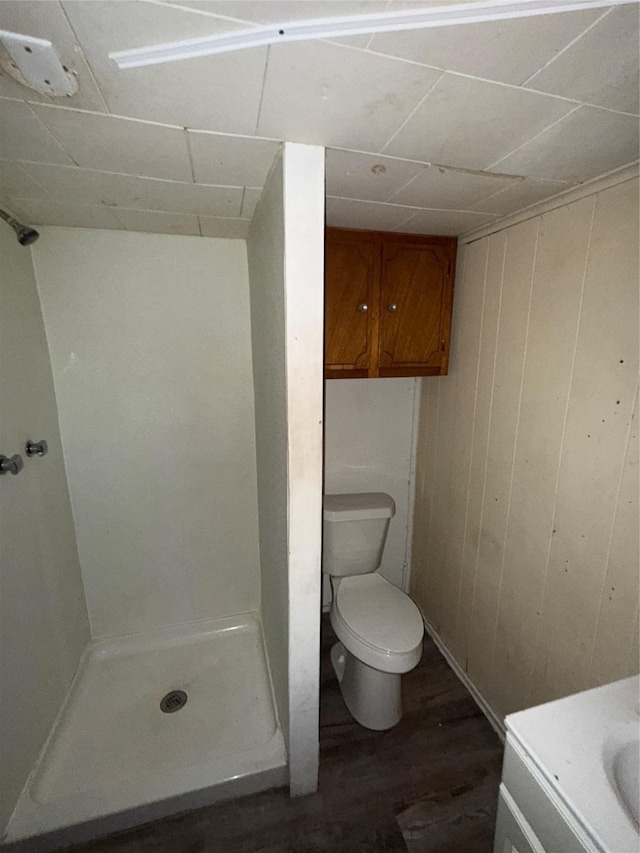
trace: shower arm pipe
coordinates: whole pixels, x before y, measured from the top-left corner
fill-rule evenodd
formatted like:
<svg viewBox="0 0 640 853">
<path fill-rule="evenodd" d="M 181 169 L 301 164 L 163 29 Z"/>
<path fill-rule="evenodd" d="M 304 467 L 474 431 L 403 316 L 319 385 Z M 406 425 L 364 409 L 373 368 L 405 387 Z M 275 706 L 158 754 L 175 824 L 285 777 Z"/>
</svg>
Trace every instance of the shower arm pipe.
<svg viewBox="0 0 640 853">
<path fill-rule="evenodd" d="M 20 244 L 26 246 L 35 242 L 39 237 L 39 232 L 32 228 L 23 224 L 17 220 L 6 211 L 0 208 L 0 218 L 4 220 L 14 231 Z"/>
</svg>

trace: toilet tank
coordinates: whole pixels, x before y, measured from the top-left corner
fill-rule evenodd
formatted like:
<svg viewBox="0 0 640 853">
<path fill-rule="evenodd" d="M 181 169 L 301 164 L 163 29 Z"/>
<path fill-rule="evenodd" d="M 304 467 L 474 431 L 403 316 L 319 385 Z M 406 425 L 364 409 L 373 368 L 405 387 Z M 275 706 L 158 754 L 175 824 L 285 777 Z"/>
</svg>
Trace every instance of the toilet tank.
<svg viewBox="0 0 640 853">
<path fill-rule="evenodd" d="M 323 507 L 323 554 L 322 571 L 336 577 L 342 577 L 374 572 L 380 565 L 390 519 L 395 513 L 395 505 L 392 496 L 384 493 L 359 493 L 355 494 L 325 495 Z"/>
</svg>

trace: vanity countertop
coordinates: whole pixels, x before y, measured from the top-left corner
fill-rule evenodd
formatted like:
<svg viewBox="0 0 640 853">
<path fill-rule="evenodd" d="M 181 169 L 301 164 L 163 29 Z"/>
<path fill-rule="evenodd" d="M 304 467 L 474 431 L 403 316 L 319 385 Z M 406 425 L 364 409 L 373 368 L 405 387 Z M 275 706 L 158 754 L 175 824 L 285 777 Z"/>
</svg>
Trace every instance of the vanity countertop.
<svg viewBox="0 0 640 853">
<path fill-rule="evenodd" d="M 616 789 L 614 765 L 615 756 L 626 746 L 633 751 L 637 746 L 640 729 L 640 675 L 629 678 L 509 715 L 505 720 L 508 732 L 540 770 L 548 782 L 558 793 L 598 850 L 614 853 L 638 853 L 640 842 L 638 828 L 623 803 Z"/>
</svg>

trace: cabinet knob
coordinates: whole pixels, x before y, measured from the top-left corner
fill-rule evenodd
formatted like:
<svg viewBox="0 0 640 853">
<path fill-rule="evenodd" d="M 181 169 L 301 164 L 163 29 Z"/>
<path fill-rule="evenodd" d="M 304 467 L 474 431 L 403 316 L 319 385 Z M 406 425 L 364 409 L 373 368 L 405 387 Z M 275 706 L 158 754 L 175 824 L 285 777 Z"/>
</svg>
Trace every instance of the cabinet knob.
<svg viewBox="0 0 640 853">
<path fill-rule="evenodd" d="M 388 305 L 388 310 L 393 313 L 394 312 L 397 310 L 397 305 L 398 304 L 392 303 Z"/>
<path fill-rule="evenodd" d="M 358 310 L 363 313 L 367 311 L 368 309 L 368 305 L 365 303 L 363 303 L 358 306 Z"/>
</svg>

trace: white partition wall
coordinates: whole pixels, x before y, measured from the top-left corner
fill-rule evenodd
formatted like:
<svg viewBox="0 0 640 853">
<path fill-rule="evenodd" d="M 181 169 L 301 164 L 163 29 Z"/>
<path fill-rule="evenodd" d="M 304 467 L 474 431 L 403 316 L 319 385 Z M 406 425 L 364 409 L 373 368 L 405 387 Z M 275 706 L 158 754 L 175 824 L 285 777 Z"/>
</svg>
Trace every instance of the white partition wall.
<svg viewBox="0 0 640 853">
<path fill-rule="evenodd" d="M 262 602 L 262 616 L 281 725 L 288 750 L 291 794 L 303 795 L 317 788 L 318 742 L 320 579 L 322 476 L 324 177 L 324 150 L 318 147 L 286 143 L 273 168 L 253 220 L 247 243 L 250 279 L 253 367 L 254 372 Z"/>
<path fill-rule="evenodd" d="M 90 635 L 62 450 L 52 373 L 30 250 L 19 245 L 7 227 L 0 229 L 0 288 L 2 304 L 0 319 L 0 452 L 10 457 L 19 452 L 24 458 L 24 469 L 16 476 L 5 474 L 0 482 L 0 838 L 58 712 Z M 26 458 L 24 446 L 26 439 L 47 441 L 49 450 L 45 457 Z"/>
</svg>

